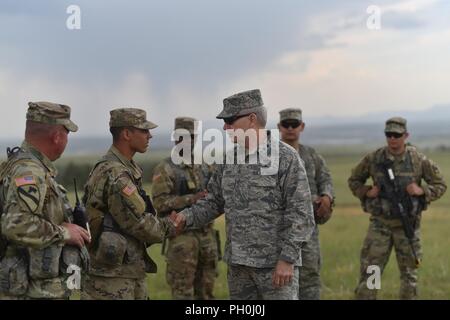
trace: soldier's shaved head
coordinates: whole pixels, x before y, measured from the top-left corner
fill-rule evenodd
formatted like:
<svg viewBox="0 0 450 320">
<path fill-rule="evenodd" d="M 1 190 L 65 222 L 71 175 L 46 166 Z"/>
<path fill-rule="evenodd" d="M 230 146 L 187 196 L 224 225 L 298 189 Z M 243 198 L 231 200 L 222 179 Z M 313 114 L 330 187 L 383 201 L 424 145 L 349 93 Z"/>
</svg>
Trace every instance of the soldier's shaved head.
<svg viewBox="0 0 450 320">
<path fill-rule="evenodd" d="M 26 125 L 25 136 L 26 140 L 33 140 L 37 138 L 47 138 L 65 128 L 61 125 L 55 125 L 28 120 L 26 121 Z"/>
</svg>

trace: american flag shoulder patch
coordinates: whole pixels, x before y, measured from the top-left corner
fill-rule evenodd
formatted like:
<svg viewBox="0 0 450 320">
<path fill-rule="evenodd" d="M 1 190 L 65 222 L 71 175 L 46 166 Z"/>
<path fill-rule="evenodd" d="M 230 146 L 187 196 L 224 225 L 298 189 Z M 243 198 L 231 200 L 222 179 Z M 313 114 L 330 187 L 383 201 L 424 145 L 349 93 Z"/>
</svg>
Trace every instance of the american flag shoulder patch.
<svg viewBox="0 0 450 320">
<path fill-rule="evenodd" d="M 154 175 L 152 181 L 156 181 L 160 179 L 161 178 L 161 174 L 156 174 L 158 175 Z"/>
<path fill-rule="evenodd" d="M 17 187 L 23 186 L 26 185 L 35 185 L 36 183 L 34 176 L 30 175 L 28 175 L 26 176 L 20 177 L 15 179 L 15 183 Z"/>
<path fill-rule="evenodd" d="M 132 185 L 128 185 L 126 186 L 122 189 L 122 193 L 123 193 L 127 196 L 129 197 L 130 196 L 137 190 L 136 186 Z"/>
</svg>

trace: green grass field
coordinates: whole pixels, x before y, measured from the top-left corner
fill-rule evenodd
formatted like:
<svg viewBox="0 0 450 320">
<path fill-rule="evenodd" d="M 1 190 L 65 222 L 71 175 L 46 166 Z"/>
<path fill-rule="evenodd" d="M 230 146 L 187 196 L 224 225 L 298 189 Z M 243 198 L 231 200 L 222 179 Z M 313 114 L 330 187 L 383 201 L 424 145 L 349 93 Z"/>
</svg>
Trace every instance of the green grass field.
<svg viewBox="0 0 450 320">
<path fill-rule="evenodd" d="M 320 227 L 320 236 L 323 262 L 322 271 L 323 290 L 322 299 L 352 299 L 354 289 L 358 281 L 359 267 L 359 254 L 368 225 L 369 215 L 363 213 L 359 206 L 359 201 L 352 196 L 347 186 L 347 180 L 351 169 L 358 161 L 363 154 L 326 154 L 326 159 L 332 173 L 336 191 L 336 198 L 337 204 L 332 218 L 327 224 Z M 443 198 L 431 205 L 430 209 L 423 214 L 422 229 L 423 260 L 419 273 L 419 298 L 424 299 L 450 299 L 450 287 L 448 283 L 450 268 L 450 257 L 448 250 L 450 243 L 448 232 L 450 225 L 450 194 L 446 193 Z M 155 245 L 150 248 L 151 255 L 158 265 L 159 269 L 157 274 L 148 275 L 149 292 L 152 299 L 170 299 L 170 291 L 165 279 L 165 259 L 160 255 L 161 245 Z M 393 253 L 383 275 L 379 295 L 380 299 L 397 299 L 399 288 L 399 274 Z M 219 275 L 215 288 L 215 294 L 218 299 L 228 299 L 228 292 L 226 278 L 226 264 L 219 262 Z M 450 153 L 433 153 L 428 156 L 440 165 L 445 177 L 450 177 Z M 216 222 L 216 228 L 220 230 L 224 239 L 224 221 L 222 216 Z"/>
</svg>

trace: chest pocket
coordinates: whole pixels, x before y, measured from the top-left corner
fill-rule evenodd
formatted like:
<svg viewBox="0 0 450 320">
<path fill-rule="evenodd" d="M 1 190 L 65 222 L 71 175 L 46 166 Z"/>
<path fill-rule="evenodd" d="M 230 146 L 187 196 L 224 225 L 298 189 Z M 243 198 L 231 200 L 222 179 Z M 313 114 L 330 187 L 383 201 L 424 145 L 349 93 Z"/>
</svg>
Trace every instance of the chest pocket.
<svg viewBox="0 0 450 320">
<path fill-rule="evenodd" d="M 222 189 L 225 196 L 227 194 L 226 190 L 231 191 L 235 190 L 234 189 L 235 183 L 238 176 L 236 172 L 235 173 L 236 168 L 235 168 L 229 167 L 231 168 L 227 168 L 223 171 L 222 180 Z"/>
<path fill-rule="evenodd" d="M 180 195 L 193 194 L 197 192 L 202 190 L 202 186 L 201 184 L 202 180 L 201 171 L 194 168 L 188 168 L 182 169 L 178 166 L 175 165 L 171 162 L 169 162 L 174 173 L 175 183 L 175 189 L 177 194 Z"/>
<path fill-rule="evenodd" d="M 420 185 L 420 174 L 419 170 L 420 166 L 416 167 L 416 170 L 414 166 L 413 155 L 409 152 L 407 152 L 405 161 L 401 165 L 397 164 L 394 169 L 396 177 L 398 178 L 399 184 L 402 189 L 405 190 L 407 186 L 411 183 L 416 182 Z"/>
<path fill-rule="evenodd" d="M 259 175 L 261 176 L 256 176 L 256 177 L 250 180 L 249 185 L 256 187 L 265 188 L 275 188 L 277 184 L 277 177 L 275 176 L 267 176 Z"/>
<path fill-rule="evenodd" d="M 275 204 L 280 197 L 279 189 L 277 186 L 277 176 L 269 175 L 255 175 L 248 183 L 248 200 L 253 201 L 260 202 L 259 205 L 268 205 L 271 207 Z"/>
</svg>

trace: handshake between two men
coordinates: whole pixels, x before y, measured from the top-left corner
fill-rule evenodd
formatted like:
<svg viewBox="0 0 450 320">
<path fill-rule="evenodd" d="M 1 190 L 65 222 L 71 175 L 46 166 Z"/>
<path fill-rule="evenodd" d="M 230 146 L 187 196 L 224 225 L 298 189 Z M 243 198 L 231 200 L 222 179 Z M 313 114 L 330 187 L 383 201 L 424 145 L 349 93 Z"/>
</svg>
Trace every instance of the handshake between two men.
<svg viewBox="0 0 450 320">
<path fill-rule="evenodd" d="M 174 210 L 173 210 L 168 217 L 169 222 L 172 224 L 171 230 L 169 232 L 169 238 L 172 238 L 177 236 L 183 232 L 185 227 L 186 222 L 186 218 L 184 214 L 182 212 L 178 212 Z M 194 194 L 191 200 L 191 204 L 195 204 L 199 199 L 206 197 L 208 191 L 204 190 Z"/>
</svg>

